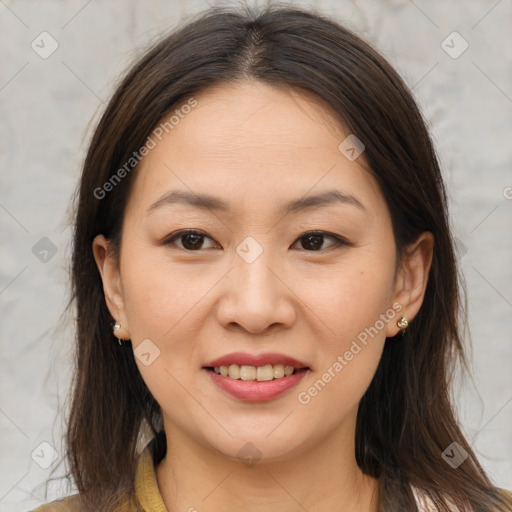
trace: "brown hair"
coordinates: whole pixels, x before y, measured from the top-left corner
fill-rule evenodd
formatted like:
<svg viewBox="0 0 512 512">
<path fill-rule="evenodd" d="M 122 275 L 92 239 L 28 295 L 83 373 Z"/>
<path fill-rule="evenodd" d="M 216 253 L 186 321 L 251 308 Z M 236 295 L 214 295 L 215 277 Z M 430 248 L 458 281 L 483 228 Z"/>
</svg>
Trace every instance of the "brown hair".
<svg viewBox="0 0 512 512">
<path fill-rule="evenodd" d="M 449 511 L 447 497 L 462 509 L 466 503 L 475 511 L 506 510 L 506 500 L 491 483 L 458 426 L 449 397 L 450 378 L 457 362 L 467 369 L 461 330 L 466 325 L 465 312 L 459 293 L 459 277 L 448 220 L 447 201 L 439 163 L 423 119 L 407 86 L 383 57 L 351 31 L 320 14 L 291 7 L 268 7 L 259 9 L 211 9 L 193 19 L 149 49 L 120 83 L 96 128 L 87 153 L 78 190 L 72 266 L 72 302 L 77 308 L 77 356 L 72 402 L 66 439 L 70 472 L 87 508 L 110 509 L 115 496 L 133 496 L 135 467 L 142 427 L 148 425 L 154 434 L 161 429 L 160 408 L 148 390 L 136 366 L 131 346 L 119 347 L 113 337 L 101 279 L 92 254 L 92 238 L 101 233 L 112 241 L 115 252 L 119 256 L 124 210 L 136 170 L 129 172 L 100 199 L 96 192 L 143 146 L 157 123 L 177 105 L 214 84 L 252 79 L 277 87 L 309 91 L 329 105 L 344 126 L 365 144 L 364 161 L 378 182 L 390 210 L 398 254 L 423 231 L 431 231 L 435 240 L 434 255 L 423 305 L 400 342 L 386 343 L 379 367 L 360 404 L 357 418 L 356 455 L 361 471 L 380 479 L 381 511 L 417 510 L 411 485 L 426 493 L 440 511 Z M 455 470 L 440 455 L 454 441 L 468 453 L 468 458 Z"/>
</svg>

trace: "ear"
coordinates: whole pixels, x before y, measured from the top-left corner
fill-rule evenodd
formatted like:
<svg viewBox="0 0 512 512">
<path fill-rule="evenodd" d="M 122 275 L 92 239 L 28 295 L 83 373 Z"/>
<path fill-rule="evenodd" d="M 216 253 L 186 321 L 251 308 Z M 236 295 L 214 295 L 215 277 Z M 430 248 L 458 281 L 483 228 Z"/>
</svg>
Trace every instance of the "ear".
<svg viewBox="0 0 512 512">
<path fill-rule="evenodd" d="M 94 258 L 102 279 L 106 304 L 112 317 L 121 325 L 121 329 L 115 332 L 115 336 L 120 339 L 130 339 L 129 327 L 125 311 L 124 298 L 119 268 L 114 260 L 113 254 L 110 245 L 110 241 L 100 234 L 95 237 L 92 244 Z"/>
<path fill-rule="evenodd" d="M 434 239 L 433 234 L 427 231 L 421 234 L 413 243 L 406 247 L 396 277 L 393 303 L 398 303 L 402 305 L 399 316 L 405 316 L 409 322 L 416 316 L 423 302 L 425 291 L 427 286 L 429 273 L 433 257 Z M 401 330 L 394 321 L 387 324 L 386 337 L 393 337 Z"/>
</svg>

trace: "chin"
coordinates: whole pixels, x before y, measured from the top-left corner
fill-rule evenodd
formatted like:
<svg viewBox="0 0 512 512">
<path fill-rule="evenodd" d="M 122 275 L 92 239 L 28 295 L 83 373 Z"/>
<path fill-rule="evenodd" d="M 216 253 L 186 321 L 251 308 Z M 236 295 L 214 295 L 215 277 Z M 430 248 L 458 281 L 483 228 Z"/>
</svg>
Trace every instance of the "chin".
<svg viewBox="0 0 512 512">
<path fill-rule="evenodd" d="M 233 427 L 227 427 L 233 438 L 226 434 L 219 438 L 203 438 L 202 443 L 208 445 L 210 449 L 229 459 L 239 461 L 248 466 L 256 464 L 283 462 L 297 457 L 307 450 L 311 440 L 311 433 L 306 432 L 302 424 L 300 429 L 284 429 L 278 432 L 281 427 L 276 428 L 282 420 L 281 416 L 271 429 L 267 429 L 263 432 L 261 428 L 253 430 L 244 428 L 238 430 Z"/>
</svg>

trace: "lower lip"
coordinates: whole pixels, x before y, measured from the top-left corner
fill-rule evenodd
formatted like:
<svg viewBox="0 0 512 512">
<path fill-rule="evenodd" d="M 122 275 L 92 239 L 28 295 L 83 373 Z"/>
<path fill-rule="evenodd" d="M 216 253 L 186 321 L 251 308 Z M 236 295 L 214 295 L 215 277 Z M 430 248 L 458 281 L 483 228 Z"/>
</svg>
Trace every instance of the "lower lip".
<svg viewBox="0 0 512 512">
<path fill-rule="evenodd" d="M 298 384 L 308 372 L 308 369 L 300 369 L 297 373 L 281 378 L 268 381 L 245 381 L 222 376 L 210 370 L 204 369 L 208 374 L 215 384 L 223 391 L 240 400 L 247 401 L 265 401 L 274 399 L 280 396 Z"/>
</svg>

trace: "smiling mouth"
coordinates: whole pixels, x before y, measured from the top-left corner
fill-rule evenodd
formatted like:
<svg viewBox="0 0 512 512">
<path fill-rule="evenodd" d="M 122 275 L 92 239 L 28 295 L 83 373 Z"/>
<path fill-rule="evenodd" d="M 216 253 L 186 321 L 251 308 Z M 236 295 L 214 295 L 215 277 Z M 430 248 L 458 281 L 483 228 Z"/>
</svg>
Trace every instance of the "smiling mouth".
<svg viewBox="0 0 512 512">
<path fill-rule="evenodd" d="M 273 365 L 270 364 L 262 366 L 239 365 L 233 364 L 229 366 L 206 367 L 204 368 L 224 377 L 236 380 L 249 381 L 257 381 L 261 382 L 282 379 L 301 372 L 307 371 L 309 367 L 298 368 L 288 365 L 277 364 Z"/>
</svg>

